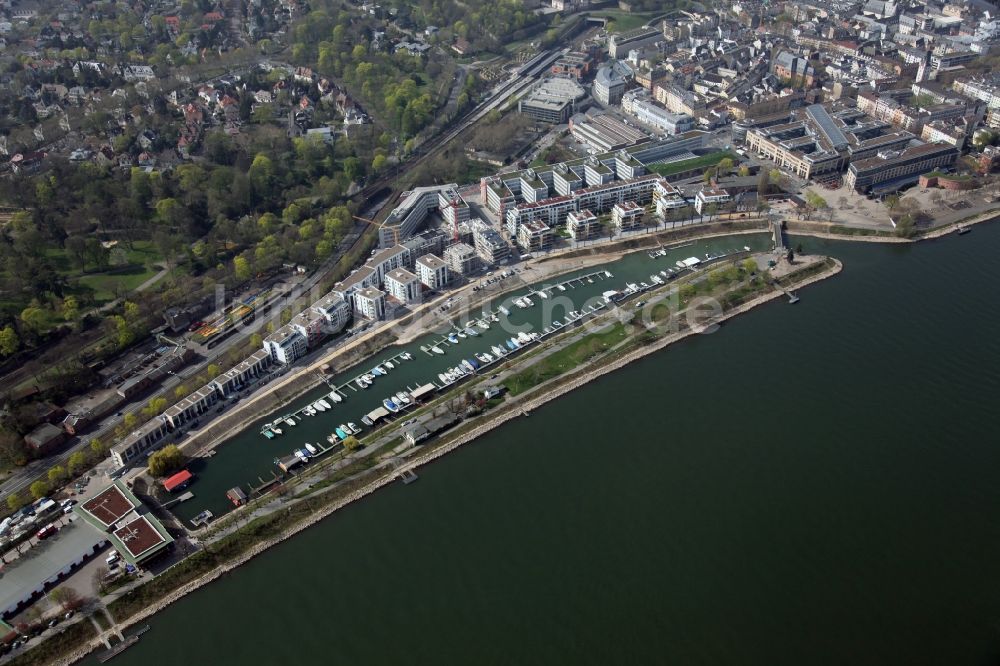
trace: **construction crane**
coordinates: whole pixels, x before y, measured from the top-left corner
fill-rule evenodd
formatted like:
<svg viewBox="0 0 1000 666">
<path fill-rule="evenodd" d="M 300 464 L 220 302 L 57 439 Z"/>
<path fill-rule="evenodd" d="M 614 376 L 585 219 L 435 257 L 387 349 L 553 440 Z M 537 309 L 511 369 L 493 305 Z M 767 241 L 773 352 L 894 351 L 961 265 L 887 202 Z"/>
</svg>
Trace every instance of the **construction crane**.
<svg viewBox="0 0 1000 666">
<path fill-rule="evenodd" d="M 458 223 L 458 216 L 456 210 L 459 204 L 458 198 L 454 198 L 450 201 L 450 205 L 453 210 L 452 212 L 453 232 L 453 241 L 457 243 L 460 239 L 460 235 Z"/>
<path fill-rule="evenodd" d="M 353 220 L 361 221 L 366 223 L 380 228 L 383 224 L 370 219 L 357 216 L 352 216 Z M 399 240 L 399 230 L 397 226 L 391 226 L 390 229 L 392 229 L 393 235 L 393 242 L 398 244 Z"/>
</svg>

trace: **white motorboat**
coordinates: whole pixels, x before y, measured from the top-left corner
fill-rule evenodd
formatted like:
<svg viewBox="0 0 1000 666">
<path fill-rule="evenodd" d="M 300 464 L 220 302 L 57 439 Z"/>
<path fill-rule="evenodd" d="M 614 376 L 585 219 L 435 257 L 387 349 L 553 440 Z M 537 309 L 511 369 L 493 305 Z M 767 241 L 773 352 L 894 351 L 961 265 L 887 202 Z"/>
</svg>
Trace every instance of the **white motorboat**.
<svg viewBox="0 0 1000 666">
<path fill-rule="evenodd" d="M 373 383 L 375 379 L 374 375 L 370 373 L 365 373 L 364 378 L 369 384 Z"/>
<path fill-rule="evenodd" d="M 311 404 L 311 408 L 319 412 L 325 412 L 327 408 L 321 403 L 317 401 L 318 402 Z"/>
<path fill-rule="evenodd" d="M 411 398 L 404 392 L 399 392 L 395 394 L 396 402 L 398 404 L 407 405 L 411 403 Z"/>
<path fill-rule="evenodd" d="M 283 434 L 283 431 L 279 428 L 273 426 L 269 429 L 276 434 L 279 435 Z"/>
<path fill-rule="evenodd" d="M 438 346 L 434 345 L 436 346 L 431 347 L 431 351 L 435 353 L 435 354 L 442 355 L 446 352 Z"/>
<path fill-rule="evenodd" d="M 313 444 L 309 443 L 305 443 L 305 447 L 310 454 L 314 455 L 314 456 L 319 454 L 319 449 L 314 446 Z"/>
<path fill-rule="evenodd" d="M 318 402 L 321 405 L 326 409 L 332 409 L 332 404 L 331 404 L 324 399 L 321 398 Z"/>
<path fill-rule="evenodd" d="M 438 373 L 438 377 L 441 382 L 445 384 L 451 383 L 452 379 L 447 376 L 447 375 L 443 373 Z"/>
<path fill-rule="evenodd" d="M 390 361 L 386 361 L 385 363 L 384 361 L 384 366 L 388 369 L 394 369 L 395 367 Z"/>
<path fill-rule="evenodd" d="M 560 291 L 565 292 L 566 290 L 566 289 L 565 285 L 561 284 L 560 284 L 556 286 Z"/>
<path fill-rule="evenodd" d="M 290 426 L 295 426 L 296 422 L 290 417 L 286 418 L 285 419 L 285 423 Z"/>
<path fill-rule="evenodd" d="M 348 422 L 348 428 L 350 428 L 352 434 L 357 434 L 361 432 L 361 429 L 353 422 Z"/>
<path fill-rule="evenodd" d="M 498 309 L 503 315 L 508 316 L 510 315 L 510 310 L 505 307 L 501 305 Z"/>
<path fill-rule="evenodd" d="M 337 391 L 331 391 L 328 397 L 335 403 L 340 403 L 343 399 Z"/>
</svg>

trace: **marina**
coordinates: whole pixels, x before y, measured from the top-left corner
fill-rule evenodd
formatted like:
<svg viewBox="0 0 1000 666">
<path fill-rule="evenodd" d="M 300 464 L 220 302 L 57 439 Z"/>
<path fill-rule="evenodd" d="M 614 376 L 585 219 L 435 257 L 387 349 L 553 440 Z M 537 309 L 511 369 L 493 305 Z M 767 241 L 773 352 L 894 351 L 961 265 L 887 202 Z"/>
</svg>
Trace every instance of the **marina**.
<svg viewBox="0 0 1000 666">
<path fill-rule="evenodd" d="M 691 256 L 706 257 L 698 263 L 741 254 L 740 246 L 749 242 L 758 250 L 770 249 L 770 234 L 742 235 L 736 244 L 731 237 L 710 239 L 652 258 L 638 251 L 598 269 L 583 270 L 513 291 L 450 323 L 446 329 L 429 334 L 403 347 L 386 350 L 344 372 L 323 379 L 323 384 L 277 414 L 261 420 L 219 447 L 214 458 L 194 460 L 191 471 L 197 475 L 197 498 L 174 507 L 174 512 L 186 522 L 207 508 L 219 517 L 233 508 L 226 491 L 241 484 L 252 498 L 268 491 L 276 484 L 270 477 L 297 473 L 312 461 L 339 450 L 346 436 L 360 437 L 372 429 L 407 419 L 407 413 L 432 398 L 438 391 L 461 384 L 476 375 L 488 374 L 514 355 L 614 307 L 619 302 L 658 285 L 650 282 L 650 274 L 673 269 L 673 263 Z M 357 425 L 355 432 L 337 427 Z M 310 453 L 307 442 L 318 450 Z"/>
</svg>

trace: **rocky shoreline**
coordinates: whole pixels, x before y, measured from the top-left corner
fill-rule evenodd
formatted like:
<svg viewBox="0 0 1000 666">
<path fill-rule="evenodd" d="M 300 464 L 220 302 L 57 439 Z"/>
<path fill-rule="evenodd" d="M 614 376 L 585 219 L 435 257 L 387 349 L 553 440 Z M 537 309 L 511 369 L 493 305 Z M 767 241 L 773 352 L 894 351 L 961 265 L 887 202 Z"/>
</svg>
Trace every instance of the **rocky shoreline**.
<svg viewBox="0 0 1000 666">
<path fill-rule="evenodd" d="M 400 472 L 417 468 L 433 461 L 521 416 L 524 411 L 532 411 L 576 389 L 692 335 L 698 334 L 706 328 L 745 313 L 760 305 L 784 296 L 782 291 L 773 291 L 753 299 L 706 321 L 698 328 L 673 333 L 649 345 L 639 348 L 609 362 L 583 370 L 580 374 L 554 387 L 540 386 L 529 393 L 527 397 L 514 400 L 502 414 L 498 414 L 441 446 L 416 455 L 398 468 L 372 481 L 362 488 L 332 502 L 305 520 L 290 526 L 279 535 L 255 545 L 235 559 L 176 589 L 154 604 L 130 617 L 118 627 L 122 629 L 139 624 L 178 600 L 239 567 L 270 548 L 316 524 L 345 506 L 364 497 L 393 482 Z M 68 666 L 84 658 L 102 645 L 99 636 L 82 648 L 56 662 Z M 842 271 L 842 262 L 832 258 L 833 266 L 792 286 L 798 289 L 833 276 Z"/>
</svg>

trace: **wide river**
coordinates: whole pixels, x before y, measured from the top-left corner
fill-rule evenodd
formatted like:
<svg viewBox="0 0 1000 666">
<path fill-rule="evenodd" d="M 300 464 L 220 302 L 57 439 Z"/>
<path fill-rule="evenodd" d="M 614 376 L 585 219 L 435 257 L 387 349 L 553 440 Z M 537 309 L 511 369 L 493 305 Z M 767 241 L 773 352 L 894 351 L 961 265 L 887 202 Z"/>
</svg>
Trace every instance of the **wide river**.
<svg viewBox="0 0 1000 666">
<path fill-rule="evenodd" d="M 576 391 L 420 470 L 419 483 L 388 486 L 158 614 L 138 645 L 113 660 L 117 666 L 212 664 L 739 664 L 781 665 L 994 664 L 1000 659 L 1000 292 L 1000 225 L 979 226 L 970 234 L 905 247 L 802 240 L 807 247 L 836 256 L 846 264 L 840 276 L 804 289 L 798 306 L 776 301 Z"/>
</svg>

